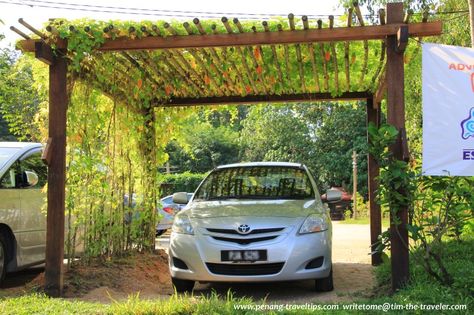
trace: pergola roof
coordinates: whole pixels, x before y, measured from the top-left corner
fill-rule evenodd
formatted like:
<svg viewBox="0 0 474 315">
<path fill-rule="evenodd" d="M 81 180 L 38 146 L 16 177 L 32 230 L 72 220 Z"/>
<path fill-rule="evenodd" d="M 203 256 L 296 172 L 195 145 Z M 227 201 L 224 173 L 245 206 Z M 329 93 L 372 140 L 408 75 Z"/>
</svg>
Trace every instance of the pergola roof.
<svg viewBox="0 0 474 315">
<path fill-rule="evenodd" d="M 345 27 L 334 27 L 334 17 L 330 16 L 326 24 L 320 20 L 311 21 L 305 16 L 297 20 L 291 13 L 287 20 L 281 19 L 260 22 L 240 22 L 237 18 L 230 21 L 226 18 L 216 21 L 200 21 L 196 18 L 191 23 L 143 22 L 139 23 L 125 22 L 110 23 L 90 20 L 72 21 L 54 19 L 44 32 L 37 31 L 25 22 L 19 21 L 41 38 L 21 41 L 18 46 L 25 51 L 36 51 L 37 57 L 47 60 L 49 53 L 41 43 L 50 44 L 59 49 L 65 49 L 77 79 L 84 81 L 105 93 L 129 104 L 148 103 L 152 106 L 176 106 L 227 103 L 244 103 L 290 101 L 339 98 L 363 98 L 379 89 L 384 82 L 385 56 L 385 40 L 388 33 L 406 39 L 410 36 L 423 36 L 440 33 L 441 22 L 427 22 L 425 17 L 421 23 L 385 25 L 385 12 L 380 10 L 380 25 L 365 26 L 359 7 L 354 10 L 350 9 L 344 22 Z M 409 22 L 411 11 L 405 18 L 405 23 Z"/>
</svg>

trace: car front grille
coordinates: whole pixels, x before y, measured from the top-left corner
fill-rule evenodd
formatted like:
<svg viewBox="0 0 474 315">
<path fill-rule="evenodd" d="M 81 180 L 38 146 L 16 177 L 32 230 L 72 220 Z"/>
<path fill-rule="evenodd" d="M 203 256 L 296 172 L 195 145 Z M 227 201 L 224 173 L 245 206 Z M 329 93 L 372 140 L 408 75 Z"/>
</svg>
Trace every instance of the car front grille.
<svg viewBox="0 0 474 315">
<path fill-rule="evenodd" d="M 246 235 L 259 234 L 270 233 L 279 232 L 283 230 L 284 230 L 283 226 L 278 228 L 273 228 L 255 229 L 244 235 Z M 243 235 L 236 230 L 232 229 L 225 229 L 211 228 L 207 228 L 207 231 L 214 233 L 224 234 L 228 234 Z"/>
<path fill-rule="evenodd" d="M 280 262 L 276 263 L 254 264 L 231 264 L 209 263 L 205 263 L 211 273 L 221 275 L 232 275 L 247 276 L 266 275 L 270 275 L 279 273 L 283 269 L 284 262 Z"/>
<path fill-rule="evenodd" d="M 242 245 L 247 245 L 252 243 L 275 239 L 279 236 L 278 235 L 274 235 L 272 236 L 253 238 L 231 238 L 215 236 L 212 236 L 213 239 L 226 242 L 231 242 L 236 243 Z"/>
</svg>

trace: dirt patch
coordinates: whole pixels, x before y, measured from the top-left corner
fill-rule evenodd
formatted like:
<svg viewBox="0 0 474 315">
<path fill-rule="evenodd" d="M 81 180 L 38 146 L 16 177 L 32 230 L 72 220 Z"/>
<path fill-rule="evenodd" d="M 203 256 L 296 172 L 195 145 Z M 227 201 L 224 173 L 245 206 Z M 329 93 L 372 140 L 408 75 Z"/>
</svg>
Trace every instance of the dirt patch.
<svg viewBox="0 0 474 315">
<path fill-rule="evenodd" d="M 76 264 L 65 273 L 64 278 L 64 298 L 76 298 L 87 301 L 107 302 L 124 299 L 131 295 L 138 295 L 142 298 L 154 298 L 167 297 L 174 293 L 171 283 L 168 265 L 168 256 L 164 250 L 157 250 L 151 253 L 135 253 L 108 261 L 100 260 L 99 259 L 91 261 L 88 265 L 80 263 Z M 21 292 L 16 288 L 12 288 L 8 295 L 16 295 L 20 293 L 36 291 L 41 291 L 44 286 L 44 272 L 41 272 L 32 279 L 24 284 Z"/>
<path fill-rule="evenodd" d="M 314 291 L 314 280 L 277 283 L 222 283 L 204 284 L 196 283 L 194 295 L 210 295 L 214 292 L 225 296 L 230 288 L 236 297 L 251 297 L 256 300 L 265 298 L 268 302 L 277 303 L 281 302 L 305 303 L 309 301 L 332 302 L 349 302 L 357 298 L 363 297 L 367 298 L 372 295 L 375 282 L 369 254 L 370 234 L 369 225 L 350 225 L 333 222 L 333 261 L 335 290 L 331 292 L 319 293 Z M 158 243 L 161 248 L 152 253 L 135 253 L 128 256 L 107 261 L 100 260 L 92 261 L 90 265 L 79 264 L 65 273 L 65 296 L 69 298 L 106 303 L 123 300 L 130 296 L 139 294 L 140 298 L 151 299 L 167 298 L 174 293 L 171 284 L 168 266 L 168 257 L 166 251 L 169 239 L 163 236 Z M 7 290 L 0 290 L 0 296 L 20 295 L 26 292 L 41 290 L 44 283 L 44 274 L 40 268 L 37 272 L 25 271 L 9 275 L 6 281 L 10 283 Z"/>
</svg>

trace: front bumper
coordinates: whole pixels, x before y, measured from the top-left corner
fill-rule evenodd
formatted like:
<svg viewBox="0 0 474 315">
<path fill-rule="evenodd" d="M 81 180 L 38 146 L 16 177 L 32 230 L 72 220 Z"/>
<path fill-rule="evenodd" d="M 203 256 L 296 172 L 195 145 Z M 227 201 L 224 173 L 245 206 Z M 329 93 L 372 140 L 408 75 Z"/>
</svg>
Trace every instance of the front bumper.
<svg viewBox="0 0 474 315">
<path fill-rule="evenodd" d="M 303 235 L 298 235 L 294 226 L 288 233 L 284 234 L 273 240 L 244 245 L 235 244 L 217 241 L 208 235 L 197 233 L 193 235 L 180 234 L 173 232 L 170 238 L 170 275 L 175 278 L 206 282 L 257 282 L 284 281 L 325 278 L 329 275 L 331 268 L 331 230 Z M 261 262 L 243 263 L 221 262 L 221 250 L 258 250 L 267 250 L 267 260 Z M 277 272 L 272 274 L 258 275 L 241 275 L 217 274 L 210 271 L 209 266 L 214 264 L 224 270 L 237 269 L 244 265 L 258 267 L 267 267 L 262 264 L 271 266 L 282 263 L 283 267 Z M 316 268 L 307 269 L 307 264 L 319 257 L 323 259 L 322 265 Z M 178 258 L 186 264 L 187 269 L 177 268 L 173 262 L 173 258 Z"/>
</svg>

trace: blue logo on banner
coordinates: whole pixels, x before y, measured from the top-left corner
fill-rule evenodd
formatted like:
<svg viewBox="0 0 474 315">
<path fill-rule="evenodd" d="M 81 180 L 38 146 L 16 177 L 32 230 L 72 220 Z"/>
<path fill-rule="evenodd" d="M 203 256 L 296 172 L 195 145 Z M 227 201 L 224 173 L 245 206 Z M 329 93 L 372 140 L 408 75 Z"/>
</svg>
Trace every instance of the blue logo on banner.
<svg viewBox="0 0 474 315">
<path fill-rule="evenodd" d="M 462 139 L 467 139 L 470 137 L 474 137 L 474 107 L 470 109 L 469 117 L 461 122 L 462 134 Z"/>
</svg>

